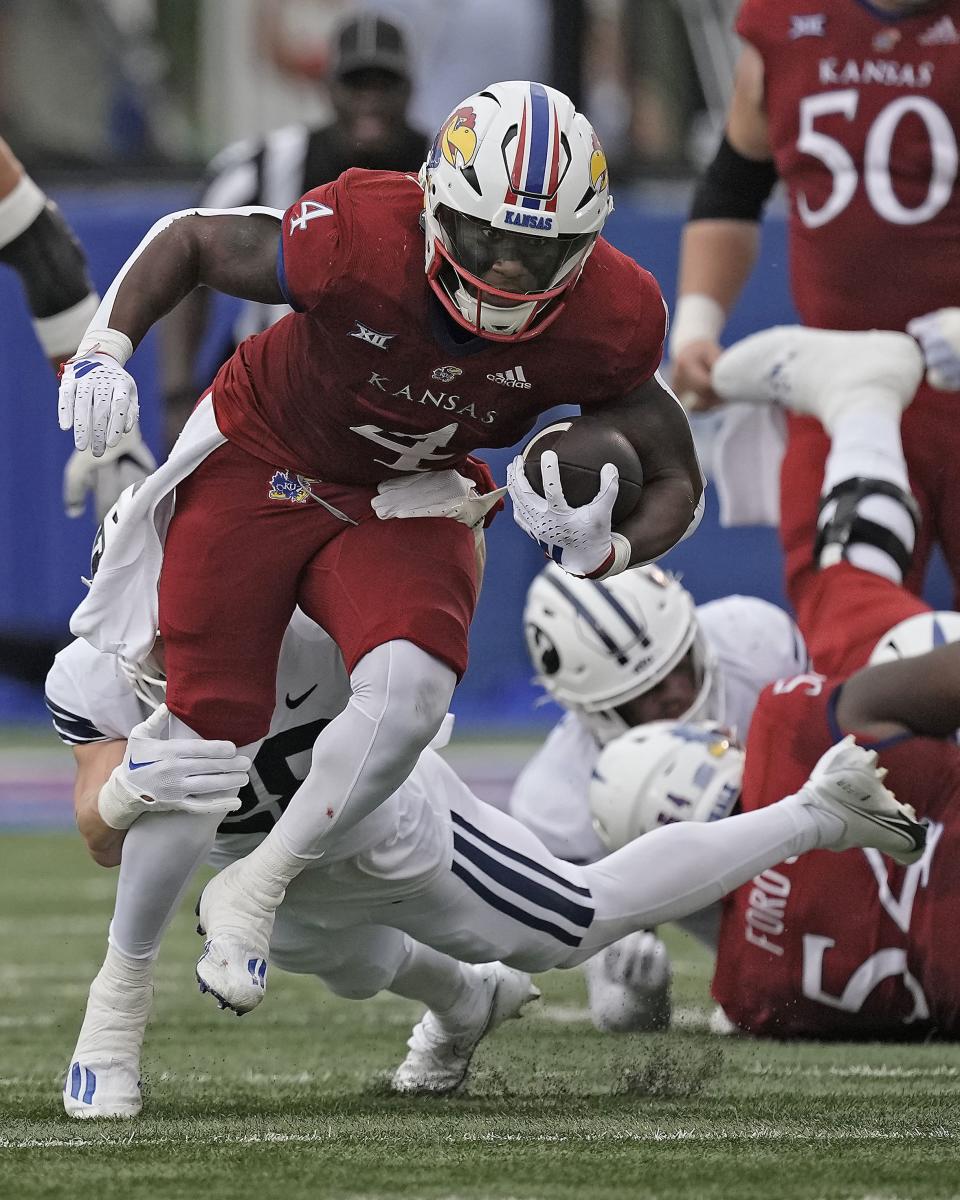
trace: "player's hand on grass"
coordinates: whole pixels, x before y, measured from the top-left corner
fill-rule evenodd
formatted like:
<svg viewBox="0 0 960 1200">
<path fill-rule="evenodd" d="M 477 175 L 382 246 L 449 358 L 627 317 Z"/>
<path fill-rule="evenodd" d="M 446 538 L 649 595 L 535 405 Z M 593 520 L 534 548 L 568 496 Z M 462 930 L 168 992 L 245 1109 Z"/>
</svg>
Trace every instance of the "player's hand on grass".
<svg viewBox="0 0 960 1200">
<path fill-rule="evenodd" d="M 66 431 L 73 427 L 75 448 L 82 452 L 89 447 L 95 459 L 101 457 L 106 448 L 115 446 L 124 433 L 129 433 L 137 423 L 139 411 L 136 382 L 117 360 L 108 354 L 95 352 L 77 356 L 64 364 L 60 383 L 58 407 L 60 429 Z"/>
<path fill-rule="evenodd" d="M 90 450 L 74 450 L 67 462 L 63 476 L 63 498 L 66 515 L 77 518 L 85 512 L 88 496 L 92 495 L 96 519 L 100 523 L 125 488 L 142 479 L 156 469 L 156 460 L 137 430 L 133 430 L 113 446 L 108 448 L 101 457 L 95 458 Z"/>
<path fill-rule="evenodd" d="M 960 307 L 946 307 L 913 319 L 907 325 L 907 332 L 918 341 L 924 354 L 927 368 L 926 379 L 930 386 L 938 390 L 947 391 L 960 391 Z"/>
<path fill-rule="evenodd" d="M 547 450 L 539 457 L 545 495 L 539 495 L 527 478 L 522 455 L 518 455 L 508 467 L 508 488 L 513 504 L 514 519 L 523 531 L 539 543 L 544 552 L 570 574 L 596 578 L 610 570 L 617 555 L 616 538 L 624 547 L 629 558 L 629 544 L 626 539 L 612 531 L 611 518 L 619 487 L 617 467 L 608 463 L 601 468 L 599 489 L 595 499 L 578 507 L 570 507 L 564 496 L 556 451 Z"/>
<path fill-rule="evenodd" d="M 251 759 L 238 753 L 235 744 L 227 740 L 168 739 L 161 736 L 167 730 L 169 711 L 162 705 L 131 731 L 124 760 L 114 771 L 99 793 L 98 808 L 103 821 L 114 829 L 127 829 L 144 812 L 184 812 L 199 815 L 227 815 L 241 807 L 238 792 L 248 781 Z"/>
<path fill-rule="evenodd" d="M 478 493 L 475 483 L 454 470 L 407 473 L 378 484 L 378 494 L 370 503 L 380 519 L 399 518 L 445 517 L 475 528 L 483 523 L 487 515 L 505 493 L 506 488 L 501 488 L 482 495 Z"/>
</svg>

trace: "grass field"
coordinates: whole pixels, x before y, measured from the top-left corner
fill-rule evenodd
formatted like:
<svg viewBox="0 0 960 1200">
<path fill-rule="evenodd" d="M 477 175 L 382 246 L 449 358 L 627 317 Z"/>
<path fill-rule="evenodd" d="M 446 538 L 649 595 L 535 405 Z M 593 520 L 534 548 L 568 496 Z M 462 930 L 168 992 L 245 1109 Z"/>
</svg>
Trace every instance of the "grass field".
<svg viewBox="0 0 960 1200">
<path fill-rule="evenodd" d="M 0 972 L 0 1194 L 8 1200 L 65 1196 L 105 1200 L 169 1198 L 304 1197 L 591 1198 L 860 1198 L 921 1200 L 960 1196 L 960 1049 L 942 1045 L 783 1045 L 717 1037 L 706 1032 L 708 961 L 686 938 L 673 937 L 679 1026 L 666 1035 L 613 1037 L 598 1035 L 587 1022 L 580 975 L 556 972 L 539 979 L 544 995 L 535 1014 L 504 1028 L 479 1050 L 468 1093 L 454 1099 L 410 1101 L 388 1093 L 385 1074 L 400 1060 L 417 1007 L 386 996 L 362 1004 L 330 998 L 314 981 L 273 972 L 266 1003 L 241 1021 L 198 996 L 191 973 L 199 942 L 187 907 L 178 915 L 161 956 L 155 1015 L 144 1054 L 145 1110 L 137 1122 L 74 1123 L 63 1115 L 58 1093 L 90 981 L 102 956 L 114 876 L 89 864 L 74 834 L 7 834 L 0 843 L 0 928 L 3 950 Z"/>
</svg>

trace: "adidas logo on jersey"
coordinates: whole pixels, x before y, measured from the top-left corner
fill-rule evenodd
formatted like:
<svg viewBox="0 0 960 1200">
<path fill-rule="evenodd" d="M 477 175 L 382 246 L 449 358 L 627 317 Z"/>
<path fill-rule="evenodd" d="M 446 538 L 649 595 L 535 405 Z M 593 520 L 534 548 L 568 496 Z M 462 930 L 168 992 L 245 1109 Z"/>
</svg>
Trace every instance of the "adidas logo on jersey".
<svg viewBox="0 0 960 1200">
<path fill-rule="evenodd" d="M 925 46 L 956 44 L 960 43 L 960 32 L 949 15 L 945 15 L 917 38 L 918 44 Z"/>
<path fill-rule="evenodd" d="M 533 385 L 526 380 L 522 367 L 518 366 L 517 367 L 501 372 L 492 373 L 487 375 L 487 379 L 491 381 L 505 386 L 517 388 L 530 389 Z"/>
</svg>

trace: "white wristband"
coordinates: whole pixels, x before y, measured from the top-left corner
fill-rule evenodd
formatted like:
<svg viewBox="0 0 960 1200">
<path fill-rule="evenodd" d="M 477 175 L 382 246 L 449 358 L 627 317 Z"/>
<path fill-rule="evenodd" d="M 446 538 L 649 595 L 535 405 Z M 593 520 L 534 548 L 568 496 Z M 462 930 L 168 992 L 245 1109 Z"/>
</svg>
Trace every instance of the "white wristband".
<svg viewBox="0 0 960 1200">
<path fill-rule="evenodd" d="M 689 343 L 701 340 L 718 341 L 726 322 L 726 314 L 721 304 L 711 297 L 704 294 L 693 293 L 681 296 L 677 302 L 669 335 L 669 357 L 675 359 L 678 352 Z"/>
<path fill-rule="evenodd" d="M 33 223 L 43 210 L 46 204 L 46 198 L 43 191 L 25 174 L 7 195 L 0 202 L 0 248 L 4 247 L 21 235 Z"/>
<path fill-rule="evenodd" d="M 628 568 L 632 554 L 632 547 L 629 541 L 624 535 L 613 532 L 611 538 L 614 554 L 613 563 L 604 573 L 596 578 L 603 580 L 621 573 Z"/>
<path fill-rule="evenodd" d="M 127 830 L 141 814 L 147 802 L 133 795 L 117 777 L 121 768 L 116 768 L 98 794 L 97 805 L 100 816 L 107 825 L 116 830 Z"/>
<path fill-rule="evenodd" d="M 75 357 L 80 357 L 86 354 L 101 353 L 113 357 L 122 367 L 132 354 L 134 349 L 132 342 L 128 336 L 120 331 L 109 328 L 101 330 L 90 330 L 83 337 L 77 349 Z"/>
</svg>

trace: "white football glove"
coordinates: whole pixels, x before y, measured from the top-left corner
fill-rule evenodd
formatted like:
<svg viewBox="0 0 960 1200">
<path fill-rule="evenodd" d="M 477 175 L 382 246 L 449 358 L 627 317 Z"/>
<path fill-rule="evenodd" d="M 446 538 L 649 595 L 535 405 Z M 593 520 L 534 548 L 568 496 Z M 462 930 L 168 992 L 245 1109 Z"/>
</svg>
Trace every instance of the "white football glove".
<svg viewBox="0 0 960 1200">
<path fill-rule="evenodd" d="M 165 739 L 159 736 L 167 727 L 169 712 L 163 705 L 130 732 L 124 759 L 101 789 L 98 798 L 99 815 L 112 829 L 128 829 L 138 817 L 147 812 L 184 812 L 193 814 L 225 816 L 242 806 L 237 792 L 248 782 L 251 759 L 238 754 L 234 743 L 225 740 Z"/>
<path fill-rule="evenodd" d="M 446 517 L 474 528 L 481 525 L 489 512 L 506 492 L 506 487 L 482 495 L 478 493 L 476 483 L 451 469 L 411 473 L 386 480 L 378 485 L 378 494 L 370 503 L 380 519 L 399 518 Z"/>
<path fill-rule="evenodd" d="M 960 307 L 947 307 L 913 319 L 907 325 L 907 330 L 919 343 L 925 356 L 927 368 L 926 379 L 931 387 L 944 391 L 960 391 Z"/>
<path fill-rule="evenodd" d="M 664 1029 L 669 1025 L 671 1013 L 671 967 L 665 946 L 653 931 L 639 930 L 613 943 L 584 964 L 592 1022 L 603 1032 L 634 1032 Z"/>
<path fill-rule="evenodd" d="M 639 930 L 623 938 L 617 945 L 619 954 L 605 957 L 606 976 L 613 981 L 634 990 L 652 993 L 659 992 L 670 983 L 671 971 L 669 958 L 665 945 L 653 930 Z"/>
<path fill-rule="evenodd" d="M 100 458 L 94 458 L 92 450 L 75 450 L 67 461 L 63 476 L 63 500 L 66 513 L 69 517 L 81 517 L 86 507 L 88 495 L 92 495 L 96 519 L 100 523 L 125 488 L 142 479 L 156 469 L 156 460 L 137 430 L 133 430 L 113 446 L 108 448 Z"/>
<path fill-rule="evenodd" d="M 82 451 L 90 447 L 94 458 L 102 456 L 106 448 L 116 445 L 124 433 L 129 433 L 137 423 L 139 411 L 136 384 L 132 376 L 110 355 L 96 352 L 78 356 L 65 363 L 60 383 L 58 408 L 60 429 L 66 431 L 73 427 L 75 448 Z"/>
<path fill-rule="evenodd" d="M 541 497 L 525 477 L 523 455 L 518 455 L 508 467 L 507 485 L 513 504 L 514 519 L 523 531 L 539 543 L 544 552 L 570 574 L 585 577 L 597 577 L 623 570 L 629 562 L 630 546 L 626 538 L 611 531 L 611 518 L 619 487 L 617 468 L 612 464 L 603 465 L 600 474 L 600 487 L 596 497 L 587 504 L 577 507 L 568 505 L 563 494 L 557 453 L 547 450 L 540 456 L 540 464 L 545 496 Z"/>
</svg>

